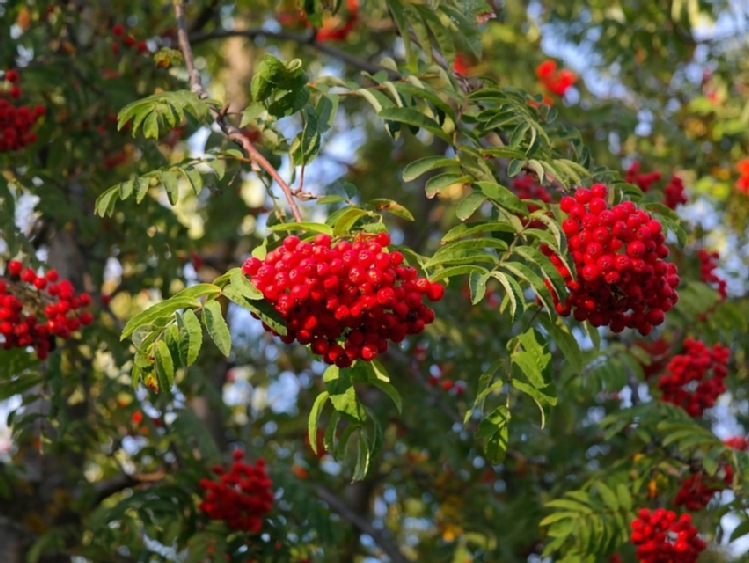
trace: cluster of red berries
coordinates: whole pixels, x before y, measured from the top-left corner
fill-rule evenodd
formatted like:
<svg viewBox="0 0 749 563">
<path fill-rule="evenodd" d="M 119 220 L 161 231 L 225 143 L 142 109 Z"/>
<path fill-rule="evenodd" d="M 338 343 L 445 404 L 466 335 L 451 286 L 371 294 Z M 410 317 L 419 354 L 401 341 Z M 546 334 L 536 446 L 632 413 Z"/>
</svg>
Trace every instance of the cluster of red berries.
<svg viewBox="0 0 749 563">
<path fill-rule="evenodd" d="M 212 519 L 225 521 L 230 529 L 256 533 L 262 529 L 264 517 L 271 511 L 273 500 L 272 484 L 266 472 L 264 460 L 260 458 L 254 466 L 243 461 L 244 454 L 240 449 L 233 452 L 233 462 L 227 471 L 221 466 L 214 467 L 213 471 L 220 480 L 201 479 L 198 486 L 205 491 L 205 498 L 199 505 L 199 509 Z"/>
<path fill-rule="evenodd" d="M 590 189 L 578 188 L 573 197 L 567 196 L 560 201 L 561 210 L 568 215 L 562 225 L 577 275 L 576 279 L 558 256 L 548 246 L 542 246 L 542 250 L 550 259 L 564 279 L 569 292 L 564 303 L 546 280 L 556 303 L 556 311 L 563 316 L 571 314 L 580 322 L 587 320 L 595 326 L 608 325 L 613 332 L 620 332 L 626 328 L 635 328 L 644 336 L 665 320 L 665 315 L 678 301 L 677 288 L 680 282 L 675 264 L 664 262 L 669 253 L 661 225 L 647 212 L 636 207 L 634 203 L 627 201 L 609 208 L 606 198 L 608 191 L 605 185 L 595 184 Z"/>
<path fill-rule="evenodd" d="M 519 199 L 524 200 L 537 200 L 547 204 L 552 203 L 552 198 L 544 186 L 539 183 L 535 177 L 529 174 L 524 175 L 513 178 L 512 186 L 513 190 Z M 523 223 L 532 228 L 546 229 L 546 225 L 540 220 L 528 222 L 525 219 Z M 528 203 L 528 213 L 532 213 L 542 208 L 542 206 L 532 203 Z"/>
<path fill-rule="evenodd" d="M 742 436 L 734 436 L 726 439 L 723 442 L 727 447 L 741 451 L 749 449 L 749 440 Z"/>
<path fill-rule="evenodd" d="M 349 34 L 353 31 L 358 24 L 360 19 L 359 10 L 359 0 L 346 0 L 346 12 L 340 17 L 325 18 L 321 27 L 316 31 L 315 40 L 320 42 L 333 41 L 343 41 L 347 39 Z M 291 26 L 299 24 L 304 24 L 308 27 L 312 27 L 312 23 L 308 21 L 307 13 L 302 9 L 297 10 L 285 11 L 279 14 L 278 20 L 281 25 L 287 26 Z"/>
<path fill-rule="evenodd" d="M 459 52 L 457 52 L 453 68 L 454 72 L 457 74 L 465 76 L 469 75 L 472 66 L 469 56 Z"/>
<path fill-rule="evenodd" d="M 38 119 L 44 115 L 46 111 L 40 104 L 32 108 L 26 105 L 21 105 L 17 107 L 10 101 L 3 98 L 6 91 L 0 91 L 0 153 L 20 150 L 37 140 L 37 136 L 32 130 Z M 20 77 L 16 70 L 11 69 L 5 72 L 4 80 L 11 85 L 7 90 L 7 94 L 10 98 L 17 99 L 22 96 L 22 90 L 17 84 Z"/>
<path fill-rule="evenodd" d="M 663 373 L 669 361 L 671 349 L 671 345 L 663 338 L 659 338 L 654 340 L 639 340 L 634 344 L 647 353 L 650 357 L 650 364 L 642 366 L 643 370 L 643 374 L 646 379 L 659 374 Z"/>
<path fill-rule="evenodd" d="M 94 318 L 90 311 L 83 310 L 91 304 L 91 297 L 85 293 L 76 295 L 73 285 L 67 280 L 60 279 L 56 270 L 50 270 L 40 277 L 32 268 L 25 268 L 19 260 L 9 260 L 6 273 L 7 279 L 0 279 L 0 335 L 2 335 L 4 349 L 32 347 L 36 350 L 39 359 L 45 359 L 53 347 L 55 337 L 68 338 L 83 326 L 92 323 Z"/>
<path fill-rule="evenodd" d="M 641 174 L 640 171 L 641 166 L 639 162 L 635 161 L 627 170 L 625 174 L 625 182 L 636 185 L 644 192 L 648 192 L 653 184 L 661 179 L 662 176 L 660 172 L 656 171 Z"/>
<path fill-rule="evenodd" d="M 578 79 L 577 75 L 573 72 L 567 69 L 557 70 L 557 65 L 556 61 L 548 59 L 539 64 L 536 70 L 536 76 L 543 84 L 548 91 L 558 96 L 563 96 L 565 93 Z"/>
<path fill-rule="evenodd" d="M 724 464 L 719 471 L 723 476 L 708 477 L 703 470 L 693 471 L 690 474 L 682 483 L 674 499 L 674 506 L 683 506 L 688 510 L 692 512 L 698 512 L 705 508 L 713 497 L 715 493 L 723 490 L 733 482 L 733 470 L 730 465 Z"/>
<path fill-rule="evenodd" d="M 700 553 L 706 549 L 706 543 L 697 535 L 697 531 L 689 514 L 683 514 L 679 516 L 674 512 L 659 508 L 652 512 L 648 509 L 639 509 L 637 519 L 632 520 L 630 542 L 636 546 L 636 555 L 639 562 L 646 563 L 696 563 Z"/>
<path fill-rule="evenodd" d="M 749 196 L 749 159 L 743 159 L 736 164 L 736 168 L 739 173 L 739 177 L 735 184 L 736 188 L 742 193 Z"/>
<path fill-rule="evenodd" d="M 684 192 L 685 190 L 682 179 L 678 175 L 673 175 L 666 186 L 664 190 L 665 199 L 664 204 L 671 209 L 675 209 L 679 205 L 685 204 L 689 201 Z"/>
<path fill-rule="evenodd" d="M 716 343 L 711 349 L 701 341 L 686 337 L 684 341 L 684 353 L 675 355 L 668 364 L 666 373 L 661 376 L 658 385 L 661 392 L 660 400 L 682 407 L 692 418 L 701 416 L 706 409 L 713 407 L 719 395 L 726 391 L 725 379 L 728 372 L 727 364 L 730 352 L 728 348 Z"/>
<path fill-rule="evenodd" d="M 120 47 L 119 39 L 122 39 L 122 44 L 127 48 L 135 48 L 138 53 L 148 53 L 148 44 L 144 41 L 138 41 L 130 34 L 128 34 L 124 25 L 118 23 L 113 25 L 111 28 L 112 35 L 115 39 L 112 44 L 112 50 L 115 54 L 119 53 Z"/>
<path fill-rule="evenodd" d="M 390 237 L 385 233 L 374 235 L 360 235 L 354 244 L 344 240 L 331 247 L 331 236 L 318 234 L 312 242 L 303 242 L 296 236 L 288 236 L 280 247 L 268 253 L 263 261 L 252 257 L 243 264 L 244 272 L 285 320 L 288 334 L 281 339 L 288 344 L 297 339 L 303 345 L 309 344 L 313 352 L 322 356 L 326 363 L 348 368 L 355 359 L 371 360 L 388 349 L 388 341 L 401 342 L 407 335 L 420 333 L 434 318 L 434 312 L 422 302 L 425 297 L 431 301 L 441 300 L 445 287 L 418 276 L 417 269 L 403 264 L 404 258 L 399 251 L 387 252 Z"/>
<path fill-rule="evenodd" d="M 662 176 L 660 172 L 656 171 L 640 174 L 640 163 L 636 161 L 629 168 L 625 174 L 625 181 L 638 186 L 644 192 L 648 192 L 654 183 L 661 180 Z M 675 209 L 678 205 L 687 203 L 688 199 L 684 193 L 685 189 L 682 179 L 678 175 L 673 175 L 664 189 L 664 204 L 671 209 Z"/>
<path fill-rule="evenodd" d="M 698 249 L 697 254 L 700 261 L 701 280 L 707 284 L 713 286 L 719 293 L 721 300 L 727 299 L 727 284 L 726 280 L 719 277 L 715 272 L 719 255 L 718 251 L 709 252 L 703 249 Z"/>
<path fill-rule="evenodd" d="M 454 380 L 447 378 L 443 378 L 442 368 L 438 365 L 434 365 L 430 371 L 427 381 L 432 387 L 438 387 L 450 395 L 459 397 L 464 395 L 467 386 L 465 382 L 461 380 Z"/>
</svg>

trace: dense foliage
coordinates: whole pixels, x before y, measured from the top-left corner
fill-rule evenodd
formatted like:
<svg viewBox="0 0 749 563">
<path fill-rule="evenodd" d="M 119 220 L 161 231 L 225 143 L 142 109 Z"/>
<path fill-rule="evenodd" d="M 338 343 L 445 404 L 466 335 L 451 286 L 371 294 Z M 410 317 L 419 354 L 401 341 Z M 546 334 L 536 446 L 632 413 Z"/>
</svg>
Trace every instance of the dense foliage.
<svg viewBox="0 0 749 563">
<path fill-rule="evenodd" d="M 749 211 L 749 14 L 743 0 L 482 1 L 423 0 L 116 2 L 0 2 L 0 413 L 8 415 L 0 441 L 0 561 L 487 561 L 727 561 L 742 556 L 749 534 L 747 230 Z"/>
</svg>

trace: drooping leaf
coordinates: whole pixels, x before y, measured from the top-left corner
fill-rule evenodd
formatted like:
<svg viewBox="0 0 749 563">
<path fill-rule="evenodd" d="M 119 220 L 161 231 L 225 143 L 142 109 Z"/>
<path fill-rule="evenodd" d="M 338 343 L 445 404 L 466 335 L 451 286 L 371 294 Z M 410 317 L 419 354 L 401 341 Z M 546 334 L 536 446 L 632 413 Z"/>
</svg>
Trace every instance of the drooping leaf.
<svg viewBox="0 0 749 563">
<path fill-rule="evenodd" d="M 203 321 L 207 332 L 223 355 L 228 357 L 231 350 L 231 337 L 229 328 L 223 316 L 220 302 L 213 300 L 206 303 L 203 309 Z"/>
</svg>

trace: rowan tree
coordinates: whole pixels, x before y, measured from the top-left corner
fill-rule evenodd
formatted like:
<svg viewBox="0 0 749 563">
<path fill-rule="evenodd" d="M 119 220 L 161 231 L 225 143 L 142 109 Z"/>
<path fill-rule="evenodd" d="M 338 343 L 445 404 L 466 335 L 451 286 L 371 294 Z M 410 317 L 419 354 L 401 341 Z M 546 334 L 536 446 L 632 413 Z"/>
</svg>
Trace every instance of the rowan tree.
<svg viewBox="0 0 749 563">
<path fill-rule="evenodd" d="M 747 9 L 740 0 L 640 1 L 329 0 L 148 2 L 50 2 L 0 3 L 0 412 L 8 414 L 0 444 L 0 561 L 456 561 L 729 561 L 741 557 L 749 534 L 747 413 L 749 152 Z"/>
</svg>

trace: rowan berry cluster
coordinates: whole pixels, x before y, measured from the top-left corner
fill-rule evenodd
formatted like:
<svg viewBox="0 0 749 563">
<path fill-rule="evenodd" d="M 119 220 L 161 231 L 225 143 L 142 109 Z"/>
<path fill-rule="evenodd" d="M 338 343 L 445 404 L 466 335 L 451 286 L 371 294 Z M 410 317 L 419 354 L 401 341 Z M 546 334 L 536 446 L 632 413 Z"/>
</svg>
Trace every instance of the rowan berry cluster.
<svg viewBox="0 0 749 563">
<path fill-rule="evenodd" d="M 548 59 L 539 64 L 536 70 L 536 76 L 550 92 L 558 96 L 563 96 L 565 93 L 578 79 L 577 75 L 573 72 L 567 69 L 557 70 L 557 64 L 555 60 Z"/>
<path fill-rule="evenodd" d="M 32 107 L 25 105 L 16 106 L 10 101 L 2 97 L 6 94 L 15 100 L 22 96 L 22 90 L 17 84 L 20 78 L 19 73 L 12 69 L 5 72 L 4 79 L 10 86 L 5 90 L 0 90 L 0 153 L 20 150 L 37 140 L 37 136 L 32 130 L 37 121 L 45 114 L 45 108 L 40 105 Z"/>
<path fill-rule="evenodd" d="M 661 179 L 662 176 L 660 172 L 656 171 L 641 174 L 640 171 L 641 166 L 639 162 L 635 161 L 627 170 L 625 174 L 625 182 L 636 185 L 644 192 L 648 192 L 653 184 Z"/>
<path fill-rule="evenodd" d="M 671 209 L 675 209 L 679 205 L 688 203 L 688 199 L 684 193 L 685 189 L 682 179 L 679 176 L 673 175 L 664 189 L 665 200 L 664 204 Z"/>
<path fill-rule="evenodd" d="M 539 200 L 545 203 L 551 203 L 552 199 L 545 187 L 539 183 L 533 175 L 527 174 L 513 178 L 512 187 L 519 199 L 525 200 L 530 199 Z M 541 208 L 539 205 L 529 204 L 529 210 L 531 213 Z"/>
<path fill-rule="evenodd" d="M 723 442 L 727 447 L 738 450 L 743 451 L 749 449 L 749 441 L 745 437 L 741 436 L 734 436 L 726 439 Z"/>
<path fill-rule="evenodd" d="M 113 25 L 111 28 L 111 33 L 113 37 L 112 50 L 115 54 L 119 53 L 120 47 L 120 39 L 122 45 L 127 48 L 135 48 L 138 53 L 148 53 L 148 44 L 144 41 L 137 41 L 131 34 L 127 33 L 127 28 L 123 25 L 118 23 Z"/>
<path fill-rule="evenodd" d="M 405 265 L 403 255 L 397 251 L 387 252 L 390 239 L 386 232 L 375 235 L 360 235 L 354 243 L 342 241 L 333 246 L 330 235 L 317 235 L 312 242 L 303 242 L 296 236 L 288 236 L 280 247 L 268 253 L 263 261 L 252 257 L 243 264 L 244 272 L 285 320 L 288 334 L 281 339 L 288 344 L 295 340 L 307 345 L 327 363 L 347 368 L 355 360 L 371 360 L 388 349 L 388 341 L 401 342 L 407 335 L 420 333 L 434 318 L 434 311 L 424 304 L 423 298 L 438 302 L 444 294 L 444 287 L 419 276 L 415 268 Z"/>
<path fill-rule="evenodd" d="M 674 499 L 674 505 L 678 507 L 683 506 L 688 510 L 692 512 L 698 512 L 705 508 L 713 497 L 715 493 L 723 490 L 733 482 L 733 468 L 729 465 L 725 465 L 719 470 L 723 475 L 722 479 L 718 476 L 712 477 L 707 476 L 703 470 L 693 471 L 682 483 Z"/>
<path fill-rule="evenodd" d="M 658 385 L 661 392 L 660 400 L 682 407 L 692 418 L 701 416 L 706 409 L 713 407 L 719 395 L 725 392 L 726 386 L 724 381 L 728 373 L 727 364 L 730 352 L 728 348 L 716 343 L 711 349 L 701 341 L 686 337 L 684 341 L 684 353 L 675 355 L 669 363 L 665 374 L 661 376 Z"/>
<path fill-rule="evenodd" d="M 675 265 L 664 261 L 669 254 L 661 224 L 648 213 L 627 201 L 610 208 L 606 202 L 607 190 L 606 185 L 596 184 L 589 189 L 579 188 L 572 197 L 566 196 L 560 202 L 561 210 L 568 215 L 562 225 L 577 275 L 577 279 L 552 250 L 545 246 L 541 249 L 550 259 L 564 279 L 569 292 L 565 301 L 552 290 L 557 312 L 564 316 L 571 314 L 580 322 L 587 320 L 595 326 L 608 325 L 613 332 L 620 332 L 626 328 L 635 328 L 644 336 L 665 320 L 665 315 L 678 301 L 677 288 L 680 281 Z"/>
<path fill-rule="evenodd" d="M 465 382 L 461 380 L 454 380 L 449 378 L 440 364 L 433 364 L 429 370 L 429 374 L 427 381 L 431 387 L 439 387 L 439 388 L 451 395 L 460 397 L 464 394 L 467 386 Z"/>
<path fill-rule="evenodd" d="M 736 164 L 736 168 L 739 173 L 739 177 L 735 184 L 736 188 L 742 193 L 749 196 L 749 159 L 743 159 Z"/>
<path fill-rule="evenodd" d="M 638 186 L 644 192 L 648 192 L 654 183 L 660 181 L 662 177 L 661 173 L 657 171 L 640 174 L 640 163 L 635 161 L 625 173 L 625 181 Z M 687 203 L 688 199 L 684 193 L 685 189 L 682 179 L 678 175 L 673 175 L 667 184 L 664 189 L 664 204 L 671 209 L 675 209 L 678 205 Z"/>
<path fill-rule="evenodd" d="M 707 284 L 713 286 L 718 292 L 722 300 L 726 299 L 727 295 L 727 284 L 726 280 L 719 277 L 715 272 L 717 268 L 717 261 L 719 258 L 719 253 L 715 251 L 709 252 L 703 249 L 698 249 L 697 254 L 700 261 L 700 266 L 701 280 Z"/>
<path fill-rule="evenodd" d="M 519 199 L 524 200 L 537 200 L 547 204 L 551 203 L 552 199 L 550 195 L 543 185 L 541 185 L 531 174 L 527 174 L 513 178 L 512 186 L 513 190 Z M 524 219 L 524 223 L 531 228 L 539 228 L 544 229 L 546 227 L 543 221 L 537 220 L 528 222 Z M 542 206 L 532 203 L 528 203 L 528 212 L 532 213 L 542 208 Z"/>
<path fill-rule="evenodd" d="M 700 553 L 706 549 L 706 543 L 700 538 L 689 514 L 683 514 L 679 516 L 674 512 L 659 508 L 652 512 L 648 509 L 639 509 L 637 519 L 632 521 L 630 541 L 637 547 L 636 554 L 638 561 L 645 563 L 696 563 Z"/>
<path fill-rule="evenodd" d="M 5 278 L 0 278 L 0 335 L 2 336 L 4 349 L 34 347 L 39 359 L 45 359 L 53 347 L 55 337 L 68 338 L 83 326 L 92 323 L 94 318 L 91 312 L 84 310 L 91 304 L 91 297 L 85 293 L 76 295 L 73 285 L 67 280 L 59 278 L 57 271 L 51 270 L 40 276 L 32 268 L 25 268 L 19 260 L 9 260 Z"/>
<path fill-rule="evenodd" d="M 671 347 L 669 343 L 662 338 L 652 340 L 640 340 L 634 344 L 650 355 L 650 364 L 642 366 L 643 370 L 643 374 L 646 379 L 662 373 L 668 364 L 670 355 Z"/>
<path fill-rule="evenodd" d="M 322 25 L 315 33 L 315 40 L 320 42 L 333 41 L 343 41 L 347 39 L 349 34 L 355 29 L 358 24 L 360 19 L 359 10 L 359 0 L 346 0 L 345 4 L 346 8 L 343 14 L 325 18 Z M 307 13 L 302 9 L 282 11 L 278 16 L 278 20 L 281 25 L 288 26 L 293 26 L 299 24 L 303 24 L 308 27 L 312 27 L 312 23 L 308 20 Z"/>
<path fill-rule="evenodd" d="M 266 472 L 264 460 L 260 458 L 254 466 L 243 461 L 244 454 L 240 449 L 233 452 L 233 462 L 226 471 L 222 466 L 213 467 L 213 471 L 220 480 L 200 479 L 199 486 L 205 493 L 204 499 L 199 505 L 199 509 L 212 519 L 225 521 L 230 529 L 256 533 L 262 529 L 264 517 L 271 511 L 273 500 L 272 484 Z"/>
</svg>

